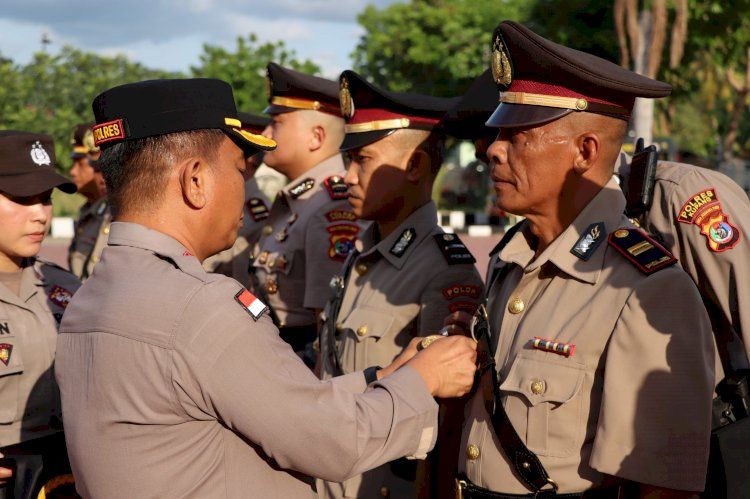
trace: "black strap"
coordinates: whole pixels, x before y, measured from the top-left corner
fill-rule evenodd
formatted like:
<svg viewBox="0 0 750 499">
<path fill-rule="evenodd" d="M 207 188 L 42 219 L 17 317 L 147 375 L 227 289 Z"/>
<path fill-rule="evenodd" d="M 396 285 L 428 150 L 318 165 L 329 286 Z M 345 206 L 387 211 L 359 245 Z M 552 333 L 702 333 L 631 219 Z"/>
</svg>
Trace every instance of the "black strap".
<svg viewBox="0 0 750 499">
<path fill-rule="evenodd" d="M 348 279 L 355 262 L 359 255 L 358 249 L 353 249 L 348 256 L 338 276 L 334 277 L 332 284 L 332 296 L 328 303 L 328 311 L 325 325 L 321 330 L 327 333 L 329 352 L 329 356 L 332 358 L 335 376 L 346 374 L 343 369 L 339 352 L 336 340 L 336 324 L 345 292 Z"/>
</svg>

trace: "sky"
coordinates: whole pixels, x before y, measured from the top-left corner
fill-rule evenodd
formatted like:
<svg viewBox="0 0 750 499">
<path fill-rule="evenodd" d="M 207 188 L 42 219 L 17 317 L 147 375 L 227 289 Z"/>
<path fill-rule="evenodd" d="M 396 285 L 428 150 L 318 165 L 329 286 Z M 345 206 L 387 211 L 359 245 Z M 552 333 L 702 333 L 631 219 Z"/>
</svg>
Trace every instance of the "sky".
<svg viewBox="0 0 750 499">
<path fill-rule="evenodd" d="M 302 59 L 308 58 L 320 66 L 324 76 L 335 77 L 352 64 L 350 56 L 363 32 L 355 17 L 369 4 L 384 7 L 398 0 L 97 0 L 0 0 L 0 54 L 22 64 L 28 62 L 32 54 L 41 48 L 42 33 L 47 33 L 52 42 L 47 51 L 54 53 L 66 44 L 104 55 L 124 54 L 131 59 L 153 68 L 183 71 L 196 64 L 204 42 L 233 49 L 236 37 L 255 33 L 262 42 L 282 40 Z"/>
</svg>

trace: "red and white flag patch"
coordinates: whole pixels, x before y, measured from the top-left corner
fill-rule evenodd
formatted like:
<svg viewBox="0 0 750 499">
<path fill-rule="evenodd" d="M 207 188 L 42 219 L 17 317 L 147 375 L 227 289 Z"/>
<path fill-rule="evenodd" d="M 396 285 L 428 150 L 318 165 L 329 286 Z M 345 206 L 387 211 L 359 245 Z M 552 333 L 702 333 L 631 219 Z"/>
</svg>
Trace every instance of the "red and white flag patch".
<svg viewBox="0 0 750 499">
<path fill-rule="evenodd" d="M 247 290 L 243 288 L 234 297 L 237 302 L 257 321 L 268 309 L 267 305 Z"/>
</svg>

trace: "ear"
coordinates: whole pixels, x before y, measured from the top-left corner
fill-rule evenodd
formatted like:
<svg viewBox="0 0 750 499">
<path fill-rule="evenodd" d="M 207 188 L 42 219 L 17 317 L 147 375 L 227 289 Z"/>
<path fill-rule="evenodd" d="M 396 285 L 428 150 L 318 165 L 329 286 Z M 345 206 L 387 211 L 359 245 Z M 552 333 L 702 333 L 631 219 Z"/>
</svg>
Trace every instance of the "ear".
<svg viewBox="0 0 750 499">
<path fill-rule="evenodd" d="M 406 168 L 406 179 L 411 182 L 416 184 L 425 176 L 429 174 L 430 164 L 430 159 L 425 151 L 418 149 L 413 151 L 408 161 Z"/>
<path fill-rule="evenodd" d="M 208 198 L 208 187 L 211 174 L 210 167 L 204 159 L 199 157 L 194 157 L 185 160 L 179 168 L 179 181 L 185 203 L 190 207 L 194 209 L 201 209 L 206 206 Z"/>
<path fill-rule="evenodd" d="M 589 170 L 592 166 L 596 164 L 601 153 L 603 144 L 599 136 L 595 133 L 591 132 L 587 132 L 578 136 L 575 140 L 575 144 L 576 152 L 573 163 L 573 168 L 576 173 L 580 175 Z"/>
<path fill-rule="evenodd" d="M 326 131 L 324 127 L 319 125 L 315 125 L 311 130 L 310 142 L 309 143 L 309 148 L 311 152 L 320 149 L 324 145 L 326 138 Z"/>
</svg>

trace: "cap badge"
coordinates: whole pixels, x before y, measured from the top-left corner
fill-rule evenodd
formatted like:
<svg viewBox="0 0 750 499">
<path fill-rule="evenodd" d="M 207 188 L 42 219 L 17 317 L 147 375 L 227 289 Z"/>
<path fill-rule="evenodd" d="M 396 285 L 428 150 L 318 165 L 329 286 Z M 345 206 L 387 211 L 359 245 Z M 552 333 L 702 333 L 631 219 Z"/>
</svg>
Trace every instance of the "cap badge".
<svg viewBox="0 0 750 499">
<path fill-rule="evenodd" d="M 353 116 L 355 108 L 354 103 L 349 90 L 348 80 L 346 78 L 342 78 L 340 84 L 340 95 L 339 93 L 340 100 L 341 112 L 344 118 L 350 118 Z"/>
<path fill-rule="evenodd" d="M 82 142 L 83 146 L 86 148 L 88 153 L 94 153 L 99 152 L 99 148 L 95 144 L 93 133 L 91 129 L 87 129 L 83 137 Z"/>
<path fill-rule="evenodd" d="M 501 36 L 497 35 L 493 43 L 491 59 L 491 69 L 494 80 L 496 84 L 506 87 L 510 85 L 512 81 L 512 66 L 510 56 Z"/>
<path fill-rule="evenodd" d="M 40 166 L 44 165 L 51 166 L 51 159 L 48 153 L 43 147 L 39 141 L 36 141 L 32 146 L 30 153 L 31 158 L 34 163 Z"/>
</svg>

